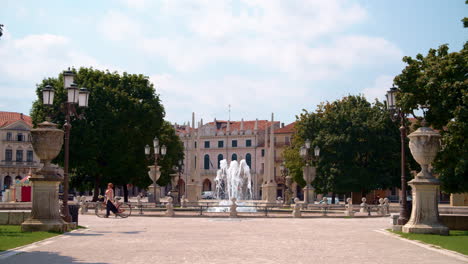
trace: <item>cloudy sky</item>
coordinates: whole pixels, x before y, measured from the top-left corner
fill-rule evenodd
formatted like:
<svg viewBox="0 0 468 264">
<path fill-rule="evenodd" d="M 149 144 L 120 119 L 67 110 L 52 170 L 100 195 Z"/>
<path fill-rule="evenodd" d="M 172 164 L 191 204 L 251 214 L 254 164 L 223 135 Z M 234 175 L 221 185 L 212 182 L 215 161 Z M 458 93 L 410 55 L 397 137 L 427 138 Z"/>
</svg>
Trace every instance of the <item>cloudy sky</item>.
<svg viewBox="0 0 468 264">
<path fill-rule="evenodd" d="M 190 120 L 192 111 L 205 120 L 228 119 L 228 105 L 231 105 L 231 119 L 267 119 L 273 111 L 278 119 L 286 123 L 292 122 L 303 109 L 314 110 L 316 105 L 324 101 L 331 101 L 346 95 L 363 93 L 370 101 L 377 97 L 382 99 L 392 80 L 404 67 L 401 58 L 407 55 L 412 56 L 447 43 L 452 51 L 459 51 L 468 36 L 460 21 L 468 12 L 465 0 L 355 0 L 118 0 L 44 1 L 0 0 L 0 24 L 4 24 L 4 34 L 0 41 L 0 110 L 29 113 L 34 98 L 35 85 L 45 77 L 54 76 L 68 67 L 91 66 L 98 69 L 143 74 L 150 77 L 165 107 L 167 120 L 180 123 Z"/>
</svg>

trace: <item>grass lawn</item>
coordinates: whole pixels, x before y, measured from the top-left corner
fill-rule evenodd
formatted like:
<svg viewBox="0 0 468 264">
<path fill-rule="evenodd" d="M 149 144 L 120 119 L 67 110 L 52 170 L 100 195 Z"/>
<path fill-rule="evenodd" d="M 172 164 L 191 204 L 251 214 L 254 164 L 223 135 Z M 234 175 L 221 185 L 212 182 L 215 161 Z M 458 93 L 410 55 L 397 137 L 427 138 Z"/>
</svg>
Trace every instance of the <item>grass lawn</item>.
<svg viewBox="0 0 468 264">
<path fill-rule="evenodd" d="M 417 240 L 429 244 L 435 245 L 440 247 L 446 249 L 458 252 L 463 254 L 468 255 L 468 231 L 464 231 L 450 230 L 449 236 L 445 236 L 429 234 L 421 234 L 405 233 L 393 231 L 389 231 L 399 235 L 404 238 L 412 240 Z"/>
<path fill-rule="evenodd" d="M 0 252 L 9 249 L 14 248 L 25 245 L 48 238 L 61 234 L 56 232 L 21 232 L 21 225 L 0 225 Z"/>
</svg>

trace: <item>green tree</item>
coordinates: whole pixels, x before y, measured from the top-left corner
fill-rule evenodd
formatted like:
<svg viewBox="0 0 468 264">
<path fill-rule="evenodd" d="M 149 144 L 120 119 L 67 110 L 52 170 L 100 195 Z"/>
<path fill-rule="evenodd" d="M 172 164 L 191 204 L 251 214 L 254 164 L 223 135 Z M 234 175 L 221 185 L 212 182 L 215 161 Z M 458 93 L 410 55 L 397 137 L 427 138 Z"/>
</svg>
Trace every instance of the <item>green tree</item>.
<svg viewBox="0 0 468 264">
<path fill-rule="evenodd" d="M 317 176 L 312 184 L 317 192 L 324 193 L 330 192 L 339 193 L 358 191 L 366 192 L 374 189 L 398 186 L 399 182 L 399 132 L 397 127 L 391 120 L 383 104 L 377 102 L 372 105 L 362 96 L 348 96 L 333 102 L 320 105 L 315 113 L 304 112 L 298 117 L 296 125 L 297 133 L 292 148 L 296 148 L 295 153 L 306 138 L 310 139 L 313 146 L 317 145 L 321 149 L 317 164 Z M 288 159 L 287 151 L 285 157 Z"/>
<path fill-rule="evenodd" d="M 436 50 L 431 48 L 426 56 L 418 54 L 415 59 L 411 57 L 404 57 L 403 60 L 407 65 L 400 75 L 395 77 L 394 82 L 398 87 L 397 102 L 405 112 L 412 113 L 422 105 L 428 105 L 429 107 L 425 114 L 425 118 L 428 124 L 434 128 L 440 130 L 442 137 L 443 149 L 439 153 L 434 163 L 435 172 L 439 174 L 443 190 L 451 193 L 468 192 L 468 156 L 467 152 L 468 144 L 465 138 L 468 133 L 468 59 L 468 41 L 461 51 L 449 53 L 447 44 L 441 46 Z"/>
<path fill-rule="evenodd" d="M 164 109 L 154 88 L 146 76 L 134 74 L 105 72 L 89 68 L 80 68 L 76 73 L 75 82 L 81 87 L 87 87 L 90 92 L 89 107 L 85 109 L 77 109 L 77 114 L 84 114 L 84 119 L 72 118 L 72 126 L 70 140 L 70 171 L 72 175 L 71 182 L 78 188 L 83 188 L 90 185 L 94 186 L 94 195 L 96 200 L 100 188 L 104 188 L 107 182 L 111 182 L 124 188 L 125 199 L 127 200 L 127 184 L 132 184 L 143 188 L 148 186 L 151 182 L 148 176 L 148 166 L 151 162 L 145 157 L 144 148 L 156 136 L 163 138 L 172 136 L 162 134 L 174 132 L 163 128 Z M 63 76 L 61 73 L 58 78 L 49 78 L 42 81 L 37 88 L 38 99 L 34 102 L 31 114 L 34 124 L 44 120 L 46 116 L 50 116 L 53 122 L 63 126 L 65 118 L 62 109 L 67 97 L 63 84 Z M 47 84 L 54 86 L 56 93 L 56 98 L 52 107 L 47 107 L 42 104 L 42 88 Z M 59 164 L 63 164 L 63 150 L 56 160 Z"/>
</svg>

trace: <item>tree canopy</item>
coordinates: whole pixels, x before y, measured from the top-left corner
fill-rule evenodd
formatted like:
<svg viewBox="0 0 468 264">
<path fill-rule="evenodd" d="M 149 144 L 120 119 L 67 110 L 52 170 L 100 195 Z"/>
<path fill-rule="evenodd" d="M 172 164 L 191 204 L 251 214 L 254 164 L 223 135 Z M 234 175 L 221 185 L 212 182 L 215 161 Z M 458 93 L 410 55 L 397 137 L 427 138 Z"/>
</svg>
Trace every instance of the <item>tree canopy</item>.
<svg viewBox="0 0 468 264">
<path fill-rule="evenodd" d="M 387 188 L 399 185 L 400 138 L 397 126 L 392 121 L 383 104 L 377 102 L 372 105 L 363 96 L 348 96 L 331 103 L 328 102 L 319 106 L 316 112 L 309 112 L 305 111 L 297 118 L 296 129 L 297 133 L 293 140 L 293 144 L 285 153 L 288 168 L 299 175 L 304 162 L 295 154 L 306 139 L 310 139 L 313 146 L 320 146 L 320 155 L 317 161 L 317 175 L 312 184 L 319 193 L 333 192 L 338 193 L 367 191 L 380 188 Z"/>
<path fill-rule="evenodd" d="M 400 75 L 395 77 L 394 82 L 398 87 L 397 103 L 406 113 L 412 113 L 422 105 L 429 105 L 425 118 L 429 126 L 441 131 L 443 148 L 439 153 L 434 163 L 435 172 L 439 174 L 443 190 L 451 193 L 468 192 L 468 144 L 465 138 L 468 132 L 468 41 L 461 51 L 449 53 L 448 45 L 443 45 L 437 49 L 430 49 L 427 55 L 418 54 L 415 59 L 411 57 L 404 57 L 403 60 L 407 65 Z"/>
<path fill-rule="evenodd" d="M 99 187 L 104 187 L 108 181 L 123 186 L 126 197 L 126 185 L 131 184 L 141 187 L 147 187 L 151 182 L 148 176 L 148 170 L 147 166 L 153 164 L 154 159 L 148 159 L 144 153 L 144 146 L 148 144 L 152 145 L 152 141 L 155 136 L 159 137 L 162 144 L 166 144 L 168 149 L 167 156 L 161 163 L 162 167 L 161 184 L 166 184 L 174 162 L 182 157 L 181 144 L 170 125 L 163 120 L 165 113 L 162 105 L 152 83 L 144 75 L 100 71 L 90 68 L 81 68 L 76 72 L 75 81 L 79 87 L 85 87 L 90 91 L 89 102 L 89 107 L 85 109 L 77 109 L 78 114 L 83 114 L 84 119 L 72 118 L 72 126 L 70 140 L 70 171 L 72 175 L 71 182 L 77 187 L 85 188 L 94 185 L 96 197 Z M 58 78 L 47 78 L 39 84 L 36 91 L 38 98 L 33 105 L 31 116 L 35 124 L 44 120 L 49 115 L 53 122 L 63 126 L 65 117 L 63 106 L 67 99 L 67 95 L 63 85 L 63 75 L 59 74 Z M 54 106 L 44 106 L 42 102 L 42 88 L 48 84 L 56 88 Z M 63 150 L 57 159 L 58 164 L 63 164 Z"/>
</svg>

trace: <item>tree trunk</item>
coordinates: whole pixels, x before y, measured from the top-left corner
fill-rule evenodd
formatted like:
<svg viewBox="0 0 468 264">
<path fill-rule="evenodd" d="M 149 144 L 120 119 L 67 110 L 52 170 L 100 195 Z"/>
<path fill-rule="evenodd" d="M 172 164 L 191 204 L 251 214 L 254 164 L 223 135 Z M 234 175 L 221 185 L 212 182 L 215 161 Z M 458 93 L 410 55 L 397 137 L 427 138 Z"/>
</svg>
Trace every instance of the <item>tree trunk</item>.
<svg viewBox="0 0 468 264">
<path fill-rule="evenodd" d="M 97 175 L 95 176 L 94 185 L 94 191 L 93 195 L 92 202 L 94 202 L 98 201 L 98 198 L 100 190 L 99 187 L 100 183 L 100 179 L 99 175 Z"/>
<path fill-rule="evenodd" d="M 128 191 L 127 184 L 125 184 L 123 185 L 124 197 L 124 202 L 126 202 L 127 204 L 128 200 Z"/>
<path fill-rule="evenodd" d="M 335 204 L 335 197 L 336 195 L 333 191 L 332 195 L 332 199 L 331 203 L 334 204 Z"/>
</svg>

